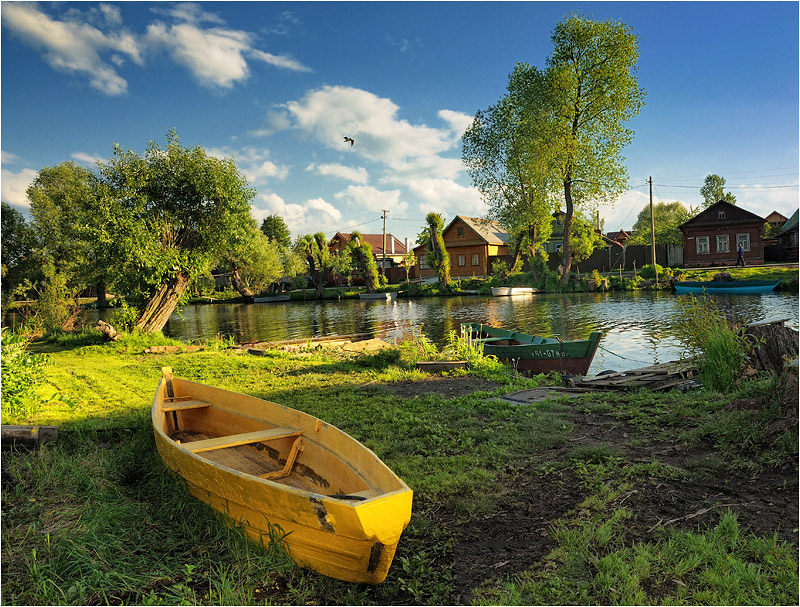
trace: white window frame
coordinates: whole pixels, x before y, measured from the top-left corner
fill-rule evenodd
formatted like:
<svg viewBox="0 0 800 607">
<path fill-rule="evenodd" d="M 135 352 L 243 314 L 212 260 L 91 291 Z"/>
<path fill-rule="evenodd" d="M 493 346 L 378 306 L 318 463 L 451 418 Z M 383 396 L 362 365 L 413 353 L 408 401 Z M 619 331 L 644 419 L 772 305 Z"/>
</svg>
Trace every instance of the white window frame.
<svg viewBox="0 0 800 607">
<path fill-rule="evenodd" d="M 480 264 L 480 253 L 473 253 L 472 256 L 472 266 L 479 266 Z"/>
<path fill-rule="evenodd" d="M 710 236 L 698 236 L 696 239 L 696 250 L 697 254 L 710 254 Z"/>
<path fill-rule="evenodd" d="M 750 251 L 750 233 L 737 233 L 736 235 L 737 247 L 737 251 L 740 243 L 742 244 L 743 251 Z"/>
<path fill-rule="evenodd" d="M 458 266 L 461 267 L 465 267 L 466 265 L 466 255 L 464 254 L 459 254 L 458 257 Z"/>
<path fill-rule="evenodd" d="M 420 267 L 421 270 L 425 270 L 430 269 L 428 264 L 427 261 L 427 257 L 424 253 L 419 259 Z"/>
<path fill-rule="evenodd" d="M 729 234 L 717 234 L 716 237 L 716 253 L 725 253 L 730 252 L 730 241 Z"/>
</svg>

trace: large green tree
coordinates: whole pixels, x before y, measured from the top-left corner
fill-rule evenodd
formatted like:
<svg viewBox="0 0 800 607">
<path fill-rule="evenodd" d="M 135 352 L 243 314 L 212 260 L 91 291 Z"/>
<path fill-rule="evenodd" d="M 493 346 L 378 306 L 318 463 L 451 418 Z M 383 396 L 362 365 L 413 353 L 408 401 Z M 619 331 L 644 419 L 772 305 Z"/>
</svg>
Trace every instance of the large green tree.
<svg viewBox="0 0 800 607">
<path fill-rule="evenodd" d="M 295 246 L 298 253 L 305 257 L 308 267 L 309 273 L 314 283 L 315 289 L 315 295 L 318 299 L 322 299 L 324 293 L 325 279 L 325 270 L 331 268 L 335 263 L 334 255 L 331 251 L 327 240 L 324 233 L 320 232 L 313 235 L 300 235 Z"/>
<path fill-rule="evenodd" d="M 590 210 L 591 206 L 614 200 L 627 189 L 627 171 L 620 151 L 632 140 L 633 132 L 624 125 L 640 112 L 645 92 L 639 87 L 636 75 L 639 54 L 637 37 L 624 23 L 608 21 L 596 21 L 573 14 L 556 26 L 552 36 L 554 50 L 547 62 L 545 94 L 540 97 L 547 110 L 546 126 L 541 128 L 546 156 L 563 195 L 565 218 L 561 285 L 567 284 L 571 264 L 570 238 L 576 209 Z"/>
<path fill-rule="evenodd" d="M 97 210 L 97 238 L 105 248 L 107 262 L 113 270 L 114 284 L 124 291 L 140 295 L 144 298 L 135 327 L 145 332 L 161 330 L 178 304 L 191 279 L 208 271 L 211 266 L 219 262 L 224 252 L 251 238 L 250 202 L 256 195 L 231 158 L 222 160 L 209 156 L 202 147 L 187 148 L 181 145 L 177 132 L 170 130 L 164 150 L 155 141 L 149 144 L 144 156 L 116 145 L 111 160 L 100 164 L 99 202 Z"/>
<path fill-rule="evenodd" d="M 678 226 L 688 221 L 691 217 L 690 211 L 679 201 L 667 203 L 660 202 L 654 205 L 653 210 L 655 221 L 655 243 L 662 245 L 683 245 L 683 234 Z M 641 210 L 633 227 L 628 244 L 648 245 L 652 243 L 650 205 L 648 204 Z"/>
<path fill-rule="evenodd" d="M 515 267 L 520 259 L 520 254 L 524 251 L 532 258 L 540 252 L 552 233 L 552 217 L 555 201 L 552 192 L 552 174 L 549 169 L 543 115 L 546 108 L 542 98 L 545 93 L 545 76 L 534 68 L 520 64 L 509 77 L 508 92 L 497 104 L 478 112 L 462 139 L 462 159 L 474 185 L 481 193 L 489 208 L 489 216 L 496 220 L 510 233 L 515 244 Z"/>
<path fill-rule="evenodd" d="M 700 192 L 704 199 L 703 208 L 707 208 L 720 201 L 724 201 L 736 205 L 736 197 L 730 191 L 726 192 L 724 190 L 726 180 L 721 176 L 714 174 L 705 176 L 704 185 L 701 187 Z"/>
<path fill-rule="evenodd" d="M 4 301 L 8 296 L 26 277 L 35 279 L 36 265 L 32 257 L 33 245 L 33 233 L 23 214 L 5 202 L 2 202 L 0 234 L 0 243 L 2 250 L 0 257 L 2 264 L 2 278 L 0 282 Z"/>
<path fill-rule="evenodd" d="M 42 264 L 49 263 L 51 273 L 58 276 L 68 290 L 75 293 L 94 283 L 102 283 L 105 272 L 97 245 L 92 233 L 92 227 L 95 223 L 96 191 L 97 176 L 91 171 L 72 162 L 66 162 L 41 169 L 26 192 L 30 203 L 31 221 L 35 249 L 34 254 Z"/>
<path fill-rule="evenodd" d="M 263 220 L 260 228 L 263 234 L 273 241 L 277 242 L 282 246 L 287 248 L 291 246 L 291 233 L 283 218 L 276 214 L 272 214 Z"/>
<path fill-rule="evenodd" d="M 231 282 L 234 288 L 244 297 L 249 297 L 266 290 L 284 275 L 283 252 L 281 245 L 265 236 L 253 220 L 251 227 L 251 238 L 239 244 L 238 248 L 230 249 L 224 254 L 223 261 L 231 273 Z"/>
</svg>

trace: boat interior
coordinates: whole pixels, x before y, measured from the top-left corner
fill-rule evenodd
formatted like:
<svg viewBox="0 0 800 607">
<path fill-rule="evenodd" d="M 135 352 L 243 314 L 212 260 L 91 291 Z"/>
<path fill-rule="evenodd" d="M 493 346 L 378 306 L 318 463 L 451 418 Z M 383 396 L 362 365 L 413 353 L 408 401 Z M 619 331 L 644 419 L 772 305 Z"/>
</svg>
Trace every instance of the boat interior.
<svg viewBox="0 0 800 607">
<path fill-rule="evenodd" d="M 298 428 L 278 425 L 218 406 L 206 395 L 180 394 L 180 382 L 175 382 L 165 373 L 164 391 L 160 404 L 162 430 L 169 438 L 189 451 L 218 465 L 243 473 L 289 486 L 342 499 L 364 500 L 379 494 L 356 470 L 323 446 L 307 436 L 308 432 Z"/>
</svg>

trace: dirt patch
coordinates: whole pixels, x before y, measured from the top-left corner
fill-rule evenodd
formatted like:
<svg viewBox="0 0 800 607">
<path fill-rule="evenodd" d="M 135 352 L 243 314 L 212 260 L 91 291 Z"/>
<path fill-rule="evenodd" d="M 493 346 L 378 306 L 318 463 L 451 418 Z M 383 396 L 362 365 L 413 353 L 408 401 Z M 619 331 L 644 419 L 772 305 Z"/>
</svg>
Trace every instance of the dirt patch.
<svg viewBox="0 0 800 607">
<path fill-rule="evenodd" d="M 431 376 L 422 380 L 402 382 L 394 382 L 381 385 L 381 388 L 397 396 L 405 398 L 412 398 L 416 396 L 426 396 L 434 393 L 439 394 L 446 398 L 454 398 L 466 396 L 479 391 L 494 391 L 501 385 L 485 379 L 470 377 L 455 377 Z"/>
<path fill-rule="evenodd" d="M 618 497 L 612 508 L 626 507 L 633 515 L 626 523 L 626 542 L 631 543 L 656 541 L 671 529 L 695 530 L 715 526 L 724 512 L 730 510 L 736 513 L 741 530 L 768 537 L 777 532 L 779 538 L 798 547 L 798 478 L 796 466 L 752 474 L 736 471 L 703 470 L 703 462 L 714 464 L 716 455 L 712 446 L 701 444 L 689 449 L 683 444 L 643 440 L 633 425 L 609 416 L 574 411 L 563 414 L 576 428 L 574 435 L 562 445 L 544 452 L 529 472 L 507 483 L 508 497 L 500 511 L 481 520 L 459 525 L 446 514 L 437 515 L 443 526 L 452 529 L 455 540 L 453 551 L 453 569 L 455 584 L 453 599 L 456 604 L 469 604 L 475 589 L 487 580 L 521 573 L 541 561 L 554 546 L 550 536 L 552 523 L 578 507 L 587 494 L 582 482 L 570 469 L 543 475 L 536 469 L 539 463 L 567 461 L 576 454 L 602 446 L 634 463 L 657 462 L 682 472 L 675 481 L 654 477 L 651 481 L 637 482 L 632 490 Z"/>
</svg>

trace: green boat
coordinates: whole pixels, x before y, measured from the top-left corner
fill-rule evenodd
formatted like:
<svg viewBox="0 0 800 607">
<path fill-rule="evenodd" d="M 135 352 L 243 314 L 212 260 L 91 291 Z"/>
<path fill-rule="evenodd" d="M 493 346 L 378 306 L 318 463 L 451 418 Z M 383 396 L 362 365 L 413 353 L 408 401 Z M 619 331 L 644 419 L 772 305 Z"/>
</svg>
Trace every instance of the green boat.
<svg viewBox="0 0 800 607">
<path fill-rule="evenodd" d="M 556 371 L 563 374 L 582 375 L 587 374 L 601 337 L 601 332 L 592 332 L 587 340 L 565 340 L 535 336 L 477 323 L 465 323 L 461 325 L 461 334 L 483 344 L 484 355 L 493 355 L 502 361 L 529 375 Z"/>
</svg>

